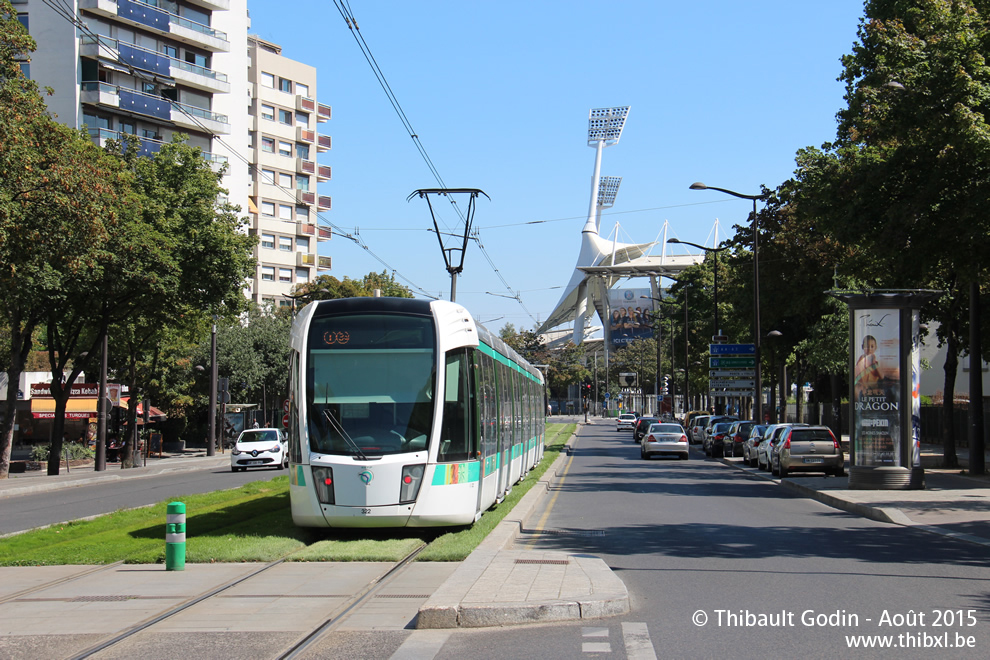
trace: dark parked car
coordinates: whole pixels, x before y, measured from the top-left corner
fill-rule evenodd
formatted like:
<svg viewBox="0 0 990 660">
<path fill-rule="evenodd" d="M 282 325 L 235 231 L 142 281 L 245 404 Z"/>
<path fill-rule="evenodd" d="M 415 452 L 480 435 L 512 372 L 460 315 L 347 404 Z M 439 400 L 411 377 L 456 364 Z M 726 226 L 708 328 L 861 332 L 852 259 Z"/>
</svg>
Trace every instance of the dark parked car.
<svg viewBox="0 0 990 660">
<path fill-rule="evenodd" d="M 639 417 L 634 428 L 633 439 L 635 443 L 640 443 L 643 437 L 648 433 L 650 425 L 661 421 L 655 417 Z"/>
<path fill-rule="evenodd" d="M 756 422 L 748 421 L 738 421 L 733 424 L 728 433 L 726 441 L 723 447 L 723 455 L 734 457 L 744 455 L 743 444 L 748 438 L 752 429 L 757 426 Z"/>
<path fill-rule="evenodd" d="M 704 443 L 703 448 L 707 456 L 720 457 L 723 455 L 723 443 L 733 422 L 721 422 L 712 426 L 706 436 Z"/>
</svg>

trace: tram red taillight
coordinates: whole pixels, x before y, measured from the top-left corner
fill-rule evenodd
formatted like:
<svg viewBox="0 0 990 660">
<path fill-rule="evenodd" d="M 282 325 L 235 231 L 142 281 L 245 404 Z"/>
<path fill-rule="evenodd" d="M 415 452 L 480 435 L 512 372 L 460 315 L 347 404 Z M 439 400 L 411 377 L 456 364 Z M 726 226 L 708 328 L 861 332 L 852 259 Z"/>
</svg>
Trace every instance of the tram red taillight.
<svg viewBox="0 0 990 660">
<path fill-rule="evenodd" d="M 335 504 L 335 498 L 333 484 L 333 477 L 332 468 L 328 467 L 314 466 L 312 470 L 313 479 L 318 499 L 323 504 Z"/>
<path fill-rule="evenodd" d="M 418 495 L 425 471 L 425 465 L 421 464 L 417 465 L 408 465 L 403 467 L 402 471 L 399 502 L 403 504 L 414 502 Z"/>
</svg>

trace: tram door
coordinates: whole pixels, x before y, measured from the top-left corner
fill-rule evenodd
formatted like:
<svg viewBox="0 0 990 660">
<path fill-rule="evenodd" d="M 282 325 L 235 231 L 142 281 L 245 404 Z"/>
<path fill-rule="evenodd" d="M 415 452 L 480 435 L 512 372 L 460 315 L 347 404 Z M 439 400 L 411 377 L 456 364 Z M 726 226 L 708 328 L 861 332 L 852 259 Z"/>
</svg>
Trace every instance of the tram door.
<svg viewBox="0 0 990 660">
<path fill-rule="evenodd" d="M 511 457 L 512 427 L 512 405 L 511 398 L 510 371 L 503 363 L 497 363 L 499 398 L 499 429 L 498 450 L 499 454 L 498 500 L 503 499 L 508 488 Z"/>
</svg>

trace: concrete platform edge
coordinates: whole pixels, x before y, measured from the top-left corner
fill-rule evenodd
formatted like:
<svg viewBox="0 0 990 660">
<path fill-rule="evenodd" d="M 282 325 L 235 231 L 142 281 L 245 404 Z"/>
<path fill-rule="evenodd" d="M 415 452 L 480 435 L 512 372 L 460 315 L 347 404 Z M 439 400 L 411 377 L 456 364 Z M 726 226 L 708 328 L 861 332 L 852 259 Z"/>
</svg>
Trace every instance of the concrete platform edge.
<svg viewBox="0 0 990 660">
<path fill-rule="evenodd" d="M 577 620 L 625 614 L 630 610 L 627 588 L 604 562 L 597 557 L 583 556 L 579 560 L 582 570 L 592 575 L 596 587 L 594 595 L 586 598 L 514 602 L 478 603 L 466 601 L 469 591 L 491 566 L 500 552 L 509 548 L 522 531 L 525 521 L 534 511 L 542 498 L 547 495 L 569 456 L 573 437 L 565 444 L 566 448 L 510 513 L 461 564 L 420 609 L 416 623 L 416 629 L 497 627 L 532 623 Z"/>
</svg>

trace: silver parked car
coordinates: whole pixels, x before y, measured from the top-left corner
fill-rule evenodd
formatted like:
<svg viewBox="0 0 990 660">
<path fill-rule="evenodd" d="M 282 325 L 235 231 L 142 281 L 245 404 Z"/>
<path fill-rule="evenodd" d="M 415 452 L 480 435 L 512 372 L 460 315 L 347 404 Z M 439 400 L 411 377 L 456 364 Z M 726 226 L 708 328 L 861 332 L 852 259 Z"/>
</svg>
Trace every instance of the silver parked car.
<svg viewBox="0 0 990 660">
<path fill-rule="evenodd" d="M 709 415 L 701 415 L 699 416 L 695 416 L 691 421 L 691 425 L 689 429 L 689 441 L 693 444 L 702 444 L 707 423 L 711 416 Z"/>
<path fill-rule="evenodd" d="M 689 443 L 685 430 L 678 423 L 655 423 L 650 425 L 649 429 L 641 442 L 641 458 L 648 459 L 654 454 L 664 455 L 675 455 L 684 460 L 689 459 Z"/>
<path fill-rule="evenodd" d="M 791 472 L 823 472 L 828 475 L 839 476 L 844 473 L 844 455 L 839 442 L 829 428 L 824 426 L 795 426 L 784 430 L 773 464 L 774 472 L 784 479 Z"/>
<path fill-rule="evenodd" d="M 778 439 L 782 431 L 790 425 L 788 424 L 776 424 L 770 426 L 764 431 L 763 440 L 757 447 L 757 467 L 762 470 L 771 471 L 771 453 L 773 446 L 773 442 Z"/>
</svg>

